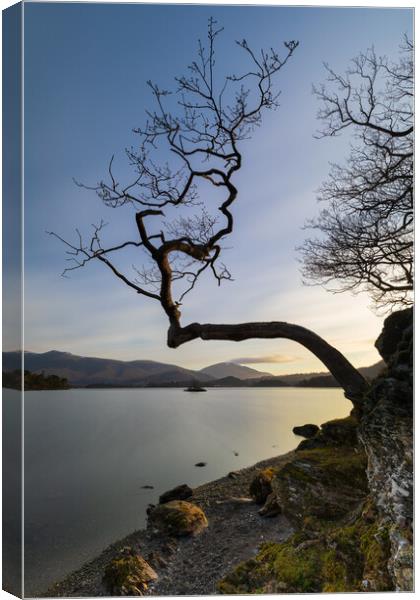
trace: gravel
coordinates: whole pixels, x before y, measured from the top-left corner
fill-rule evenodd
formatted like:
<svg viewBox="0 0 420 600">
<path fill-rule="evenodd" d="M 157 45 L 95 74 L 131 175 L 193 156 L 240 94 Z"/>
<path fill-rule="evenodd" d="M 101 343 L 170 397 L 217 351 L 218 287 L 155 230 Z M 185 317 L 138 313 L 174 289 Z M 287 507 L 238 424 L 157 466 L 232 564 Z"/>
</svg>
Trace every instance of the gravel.
<svg viewBox="0 0 420 600">
<path fill-rule="evenodd" d="M 137 531 L 108 547 L 96 558 L 51 587 L 42 597 L 61 597 L 104 596 L 109 595 L 101 582 L 105 567 L 125 546 L 130 546 L 149 562 L 160 578 L 150 586 L 147 594 L 156 596 L 177 595 L 209 595 L 217 593 L 216 583 L 227 573 L 240 562 L 254 556 L 260 544 L 269 541 L 283 541 L 293 532 L 292 527 L 283 515 L 265 519 L 258 514 L 259 507 L 249 498 L 249 484 L 258 471 L 269 466 L 280 467 L 294 456 L 294 450 L 284 455 L 262 461 L 253 466 L 235 472 L 233 477 L 227 476 L 195 488 L 189 501 L 201 507 L 208 518 L 209 526 L 199 536 L 176 539 L 157 536 L 150 530 Z"/>
</svg>

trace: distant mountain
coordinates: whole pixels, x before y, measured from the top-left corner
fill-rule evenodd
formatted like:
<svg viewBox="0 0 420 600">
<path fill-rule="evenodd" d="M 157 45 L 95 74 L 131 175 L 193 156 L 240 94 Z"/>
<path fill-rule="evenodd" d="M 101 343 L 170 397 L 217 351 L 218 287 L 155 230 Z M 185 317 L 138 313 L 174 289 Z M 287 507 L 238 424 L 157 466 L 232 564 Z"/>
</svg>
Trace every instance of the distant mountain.
<svg viewBox="0 0 420 600">
<path fill-rule="evenodd" d="M 246 386 L 290 386 L 329 387 L 337 385 L 333 377 L 327 372 L 293 374 L 284 376 L 277 376 L 241 365 L 233 363 L 218 363 L 197 371 L 183 368 L 176 365 L 147 360 L 126 361 L 80 356 L 65 352 L 51 351 L 43 353 L 25 352 L 25 368 L 33 373 L 42 373 L 46 376 L 53 375 L 67 379 L 72 386 L 151 387 L 181 387 L 189 385 L 194 381 L 211 386 L 239 387 Z M 3 370 L 9 372 L 20 368 L 20 352 L 3 352 Z M 366 378 L 372 379 L 386 366 L 382 360 L 371 366 L 358 369 Z"/>
<path fill-rule="evenodd" d="M 252 379 L 264 377 L 273 377 L 272 373 L 262 372 L 236 363 L 222 362 L 207 367 L 198 371 L 203 375 L 209 376 L 211 378 L 222 379 L 232 377 L 242 380 Z"/>
<path fill-rule="evenodd" d="M 43 372 L 47 375 L 52 374 L 67 378 L 70 384 L 80 386 L 100 384 L 104 385 L 127 385 L 131 386 L 175 383 L 195 380 L 203 382 L 213 379 L 210 375 L 182 368 L 175 365 L 146 360 L 124 361 L 109 359 L 78 356 L 70 353 L 57 351 L 50 351 L 42 353 L 25 352 L 24 358 L 25 362 L 25 369 L 35 373 Z M 20 352 L 3 352 L 3 370 L 10 371 L 20 368 Z"/>
</svg>

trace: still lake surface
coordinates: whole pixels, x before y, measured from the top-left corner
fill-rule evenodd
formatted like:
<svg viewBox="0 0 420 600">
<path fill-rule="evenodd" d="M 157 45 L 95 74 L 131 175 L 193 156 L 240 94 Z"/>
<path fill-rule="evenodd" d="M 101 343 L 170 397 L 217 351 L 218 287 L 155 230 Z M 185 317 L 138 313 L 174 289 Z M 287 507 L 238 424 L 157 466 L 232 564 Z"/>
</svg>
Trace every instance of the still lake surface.
<svg viewBox="0 0 420 600">
<path fill-rule="evenodd" d="M 161 493 L 183 482 L 194 487 L 266 458 L 284 453 L 296 447 L 300 439 L 292 433 L 292 426 L 307 423 L 320 424 L 329 419 L 347 416 L 352 408 L 340 389 L 270 388 L 218 388 L 197 395 L 177 389 L 144 389 L 80 390 L 29 392 L 25 394 L 24 458 L 25 514 L 25 596 L 36 595 L 102 551 L 107 545 L 144 526 L 147 504 L 156 502 Z M 199 460 L 208 463 L 203 469 L 194 466 Z M 153 490 L 141 489 L 144 485 L 154 486 Z"/>
</svg>

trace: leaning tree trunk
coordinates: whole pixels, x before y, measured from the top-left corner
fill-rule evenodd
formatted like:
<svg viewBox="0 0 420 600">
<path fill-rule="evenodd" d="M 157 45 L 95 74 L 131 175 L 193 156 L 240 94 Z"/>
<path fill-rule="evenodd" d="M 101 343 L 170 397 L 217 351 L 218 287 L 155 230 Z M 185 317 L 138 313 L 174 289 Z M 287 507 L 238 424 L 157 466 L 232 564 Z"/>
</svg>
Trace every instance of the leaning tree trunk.
<svg viewBox="0 0 420 600">
<path fill-rule="evenodd" d="M 327 368 L 343 388 L 347 398 L 351 400 L 356 408 L 360 408 L 366 386 L 366 381 L 356 368 L 336 349 L 312 331 L 300 326 L 283 322 L 253 322 L 240 324 L 205 324 L 193 323 L 184 327 L 174 324 L 168 330 L 168 346 L 174 348 L 194 339 L 240 341 L 253 338 L 280 338 L 289 339 L 302 345 L 315 355 Z"/>
</svg>

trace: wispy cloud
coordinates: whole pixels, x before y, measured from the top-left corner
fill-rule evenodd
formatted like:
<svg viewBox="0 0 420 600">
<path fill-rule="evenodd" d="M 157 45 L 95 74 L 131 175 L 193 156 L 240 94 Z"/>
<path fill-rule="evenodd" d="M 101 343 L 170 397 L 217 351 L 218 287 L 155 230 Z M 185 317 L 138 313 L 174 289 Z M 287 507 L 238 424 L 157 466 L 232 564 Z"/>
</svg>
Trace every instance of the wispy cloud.
<svg viewBox="0 0 420 600">
<path fill-rule="evenodd" d="M 231 359 L 230 362 L 240 364 L 278 364 L 294 362 L 299 360 L 299 357 L 276 354 L 267 355 L 254 357 L 243 357 Z"/>
</svg>

